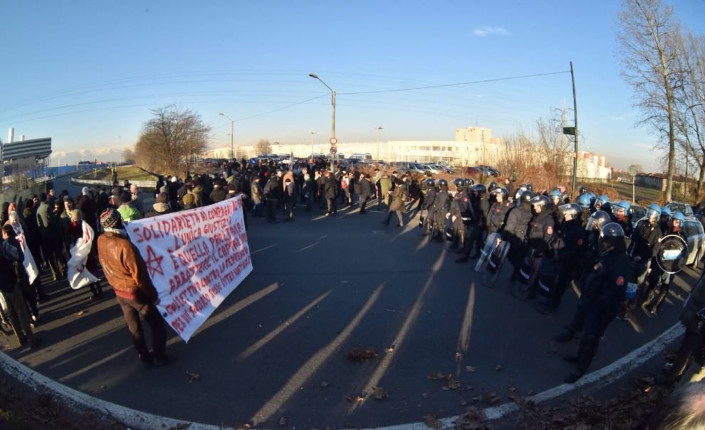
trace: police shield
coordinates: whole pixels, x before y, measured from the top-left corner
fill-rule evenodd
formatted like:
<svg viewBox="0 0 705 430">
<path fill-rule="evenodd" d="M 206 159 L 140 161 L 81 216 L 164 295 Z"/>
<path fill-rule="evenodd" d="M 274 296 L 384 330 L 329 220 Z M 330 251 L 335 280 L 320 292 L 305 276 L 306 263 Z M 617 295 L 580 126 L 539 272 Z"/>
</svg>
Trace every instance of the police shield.
<svg viewBox="0 0 705 430">
<path fill-rule="evenodd" d="M 664 272 L 673 274 L 682 270 L 686 263 L 688 250 L 686 241 L 680 236 L 676 234 L 671 234 L 663 237 L 661 240 L 656 258 L 657 264 Z"/>
</svg>

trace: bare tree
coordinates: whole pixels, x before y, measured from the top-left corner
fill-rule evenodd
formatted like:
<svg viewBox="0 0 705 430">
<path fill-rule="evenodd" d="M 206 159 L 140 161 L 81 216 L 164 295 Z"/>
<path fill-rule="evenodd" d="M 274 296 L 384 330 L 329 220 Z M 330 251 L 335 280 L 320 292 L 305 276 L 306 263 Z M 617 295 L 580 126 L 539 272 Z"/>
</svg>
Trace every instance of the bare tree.
<svg viewBox="0 0 705 430">
<path fill-rule="evenodd" d="M 677 127 L 679 148 L 685 157 L 686 174 L 693 164 L 699 169 L 696 191 L 696 201 L 700 202 L 703 198 L 704 191 L 703 186 L 705 179 L 705 38 L 695 36 L 686 31 L 681 40 L 683 54 L 680 59 L 681 63 L 681 68 L 684 72 L 683 85 L 677 93 L 676 126 Z M 686 179 L 686 192 L 687 190 L 687 177 Z"/>
<path fill-rule="evenodd" d="M 129 148 L 125 148 L 122 153 L 123 161 L 127 163 L 134 163 L 135 159 L 135 152 Z"/>
<path fill-rule="evenodd" d="M 548 120 L 544 118 L 539 118 L 536 123 L 538 135 L 537 148 L 542 154 L 544 159 L 553 165 L 557 176 L 561 177 L 569 174 L 568 170 L 572 165 L 569 166 L 571 144 L 562 131 L 562 126 L 565 122 L 563 119 L 555 118 Z M 566 111 L 562 111 L 563 117 Z"/>
<path fill-rule="evenodd" d="M 680 30 L 679 24 L 672 16 L 672 8 L 662 4 L 661 0 L 623 0 L 623 9 L 619 15 L 620 27 L 617 36 L 620 47 L 621 59 L 624 65 L 623 77 L 632 85 L 637 101 L 636 105 L 642 110 L 642 117 L 639 123 L 651 125 L 667 142 L 666 146 L 668 153 L 667 184 L 665 195 L 666 202 L 671 200 L 676 151 L 676 131 L 674 113 L 675 91 L 681 84 L 681 74 L 678 69 L 679 46 L 676 40 Z"/>
<path fill-rule="evenodd" d="M 263 154 L 267 154 L 271 153 L 272 149 L 270 141 L 266 139 L 260 139 L 256 146 L 256 151 L 258 155 Z"/>
<path fill-rule="evenodd" d="M 210 128 L 204 125 L 199 115 L 189 110 L 179 110 L 173 106 L 169 106 L 153 110 L 154 118 L 145 123 L 142 133 L 135 147 L 136 163 L 150 170 L 165 173 L 184 173 L 190 170 L 193 158 L 205 150 Z"/>
</svg>

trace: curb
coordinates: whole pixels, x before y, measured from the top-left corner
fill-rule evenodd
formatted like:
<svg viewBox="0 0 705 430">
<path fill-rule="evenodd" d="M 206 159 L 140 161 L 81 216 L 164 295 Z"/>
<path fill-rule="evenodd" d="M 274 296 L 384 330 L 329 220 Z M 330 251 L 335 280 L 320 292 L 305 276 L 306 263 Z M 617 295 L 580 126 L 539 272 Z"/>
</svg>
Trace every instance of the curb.
<svg viewBox="0 0 705 430">
<path fill-rule="evenodd" d="M 140 429 L 173 428 L 200 430 L 225 430 L 233 428 L 176 420 L 125 407 L 93 397 L 68 387 L 42 375 L 13 359 L 3 352 L 0 352 L 0 368 L 11 376 L 36 392 L 50 392 L 74 411 L 92 410 L 106 415 L 132 428 Z M 619 378 L 647 362 L 683 333 L 684 329 L 681 323 L 677 323 L 656 338 L 609 365 L 586 375 L 574 384 L 562 384 L 525 399 L 537 403 L 554 399 L 577 388 L 591 385 L 600 386 Z M 486 408 L 481 412 L 487 420 L 494 421 L 521 410 L 518 404 L 509 402 L 495 407 Z M 425 423 L 410 423 L 377 428 L 379 430 L 429 430 Z M 455 428 L 455 422 L 463 417 L 463 415 L 439 419 L 442 430 Z"/>
</svg>

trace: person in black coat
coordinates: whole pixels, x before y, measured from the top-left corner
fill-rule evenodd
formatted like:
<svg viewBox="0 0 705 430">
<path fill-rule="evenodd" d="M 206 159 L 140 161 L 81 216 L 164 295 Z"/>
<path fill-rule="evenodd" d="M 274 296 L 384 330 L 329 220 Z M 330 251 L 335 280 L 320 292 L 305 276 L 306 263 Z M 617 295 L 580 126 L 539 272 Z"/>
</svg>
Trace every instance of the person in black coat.
<svg viewBox="0 0 705 430">
<path fill-rule="evenodd" d="M 632 277 L 632 261 L 626 253 L 625 234 L 621 226 L 615 222 L 609 222 L 602 227 L 599 240 L 600 254 L 591 271 L 587 276 L 582 287 L 582 293 L 572 320 L 566 327 L 565 331 L 553 339 L 558 342 L 568 342 L 578 332 L 583 329 L 583 333 L 577 355 L 571 355 L 563 357 L 567 361 L 575 363 L 576 370 L 565 378 L 565 383 L 573 383 L 583 376 L 593 360 L 598 348 L 599 343 L 607 328 L 617 315 L 626 293 L 627 284 Z"/>
<path fill-rule="evenodd" d="M 532 217 L 531 206 L 530 201 L 534 194 L 529 191 L 524 191 L 519 197 L 518 205 L 509 211 L 505 227 L 502 233 L 502 241 L 509 241 L 510 247 L 507 256 L 514 268 L 512 276 L 512 281 L 520 278 L 519 272 L 523 262 L 525 251 L 525 243 L 527 236 L 529 223 Z"/>
<path fill-rule="evenodd" d="M 294 221 L 295 188 L 295 184 L 290 177 L 286 177 L 284 180 L 283 198 L 285 217 L 285 221 L 290 222 Z"/>
<path fill-rule="evenodd" d="M 283 187 L 282 186 L 277 175 L 271 175 L 264 187 L 263 192 L 266 200 L 267 220 L 268 222 L 272 223 L 276 222 L 276 211 L 277 205 L 282 196 Z"/>
<path fill-rule="evenodd" d="M 338 182 L 333 174 L 329 171 L 325 171 L 324 174 L 323 190 L 323 194 L 327 203 L 327 215 L 337 214 L 337 202 L 338 186 Z"/>
<path fill-rule="evenodd" d="M 580 260 L 583 251 L 585 231 L 581 224 L 581 208 L 577 205 L 571 203 L 558 206 L 559 222 L 549 246 L 542 268 L 542 273 L 546 273 L 544 265 L 549 272 L 550 282 L 539 282 L 539 288 L 549 288 L 549 291 L 544 291 L 549 298 L 544 301 L 536 301 L 535 306 L 540 313 L 546 314 L 554 312 L 559 306 L 562 298 L 571 280 L 577 277 L 576 262 Z"/>
<path fill-rule="evenodd" d="M 371 183 L 369 174 L 361 174 L 355 186 L 355 193 L 359 195 L 360 209 L 360 214 L 366 214 L 366 206 L 368 201 L 373 194 L 372 183 Z"/>
<path fill-rule="evenodd" d="M 27 282 L 26 273 L 23 266 L 24 256 L 20 246 L 15 237 L 15 233 L 11 225 L 5 223 L 2 227 L 2 235 L 3 241 L 0 247 L 0 274 L 4 282 L 0 282 L 0 292 L 3 296 L 7 305 L 7 320 L 11 325 L 21 347 L 28 344 L 31 349 L 39 345 L 39 339 L 34 336 L 30 324 L 30 318 L 22 291 L 22 285 Z"/>
<path fill-rule="evenodd" d="M 471 202 L 475 218 L 469 237 L 469 242 L 467 245 L 467 251 L 470 259 L 475 259 L 479 257 L 481 248 L 483 247 L 487 225 L 487 217 L 489 210 L 489 200 L 486 193 L 487 190 L 485 184 L 475 184 L 471 189 Z M 475 249 L 473 255 L 469 255 L 471 249 Z"/>
<path fill-rule="evenodd" d="M 433 220 L 431 239 L 440 242 L 444 241 L 443 240 L 446 217 L 451 217 L 449 212 L 451 199 L 448 190 L 448 182 L 444 179 L 438 180 L 438 190 L 434 199 L 432 208 L 431 209 L 432 215 L 428 216 Z"/>
</svg>

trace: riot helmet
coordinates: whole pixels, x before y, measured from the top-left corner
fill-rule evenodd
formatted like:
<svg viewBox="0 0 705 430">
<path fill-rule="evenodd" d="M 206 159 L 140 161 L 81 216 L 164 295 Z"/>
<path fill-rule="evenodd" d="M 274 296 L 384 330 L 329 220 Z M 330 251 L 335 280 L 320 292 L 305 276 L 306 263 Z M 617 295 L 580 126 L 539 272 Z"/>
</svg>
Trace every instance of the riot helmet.
<svg viewBox="0 0 705 430">
<path fill-rule="evenodd" d="M 531 200 L 534 196 L 533 192 L 526 190 L 519 195 L 518 201 L 521 203 L 530 203 Z"/>
<path fill-rule="evenodd" d="M 467 184 L 466 179 L 462 178 L 454 178 L 452 182 L 458 191 L 463 191 L 467 188 Z"/>
<path fill-rule="evenodd" d="M 554 188 L 554 189 L 550 191 L 549 196 L 550 200 L 554 205 L 558 206 L 561 202 L 563 198 L 563 194 L 562 193 L 558 188 Z"/>
<path fill-rule="evenodd" d="M 491 191 L 490 190 L 490 194 L 495 196 L 496 201 L 501 202 L 499 203 L 506 201 L 508 197 L 508 192 L 506 188 L 502 187 L 498 187 Z M 502 198 L 497 198 L 500 197 Z"/>
<path fill-rule="evenodd" d="M 550 200 L 547 196 L 543 195 L 536 195 L 529 200 L 531 204 L 533 209 L 538 213 L 544 211 L 550 204 Z"/>
<path fill-rule="evenodd" d="M 672 215 L 672 213 L 669 207 L 668 206 L 664 206 L 661 210 L 660 215 L 662 220 L 663 219 L 665 218 L 669 220 Z"/>
<path fill-rule="evenodd" d="M 588 219 L 585 228 L 588 231 L 594 231 L 599 232 L 604 225 L 611 222 L 611 217 L 605 212 L 601 210 L 596 210 Z"/>
<path fill-rule="evenodd" d="M 481 195 L 485 193 L 486 191 L 486 187 L 484 184 L 480 183 L 479 183 L 472 186 L 472 189 L 476 194 Z"/>
<path fill-rule="evenodd" d="M 431 178 L 427 178 L 421 181 L 422 190 L 427 190 L 433 188 L 435 185 L 435 181 Z"/>
<path fill-rule="evenodd" d="M 622 220 L 626 219 L 629 212 L 631 206 L 628 202 L 624 200 L 620 200 L 620 201 L 611 205 L 611 211 L 614 217 L 618 220 Z"/>
<path fill-rule="evenodd" d="M 443 179 L 440 179 L 438 182 L 439 187 L 444 188 L 446 191 L 448 187 L 448 183 L 447 180 Z"/>
<path fill-rule="evenodd" d="M 607 209 L 602 207 L 609 203 L 609 199 L 605 194 L 601 195 L 595 199 L 594 204 L 595 209 L 600 209 L 605 210 Z"/>
<path fill-rule="evenodd" d="M 623 228 L 618 223 L 614 222 L 609 222 L 602 226 L 600 230 L 600 239 L 623 239 L 625 235 Z"/>
<path fill-rule="evenodd" d="M 683 227 L 685 219 L 685 217 L 682 212 L 677 210 L 672 216 L 671 219 L 671 225 L 673 229 L 674 232 L 677 232 L 684 228 Z"/>
<path fill-rule="evenodd" d="M 500 187 L 499 186 L 496 181 L 491 181 L 487 188 L 488 192 L 488 193 L 492 193 L 492 191 Z"/>
<path fill-rule="evenodd" d="M 581 194 L 577 199 L 577 204 L 583 209 L 591 209 L 593 202 L 593 198 L 595 197 L 590 194 L 591 193 L 587 193 L 585 194 Z"/>
<path fill-rule="evenodd" d="M 651 224 L 655 224 L 658 220 L 661 213 L 661 209 L 659 205 L 655 203 L 651 203 L 647 208 L 646 213 L 646 217 L 649 221 Z"/>
<path fill-rule="evenodd" d="M 581 208 L 577 204 L 571 203 L 568 203 L 558 206 L 559 211 L 561 215 L 562 215 L 564 219 L 568 216 L 570 216 L 570 220 L 576 219 L 581 212 Z"/>
<path fill-rule="evenodd" d="M 586 194 L 588 192 L 588 188 L 586 186 L 582 185 L 581 184 L 578 188 L 578 194 L 581 195 Z"/>
</svg>

